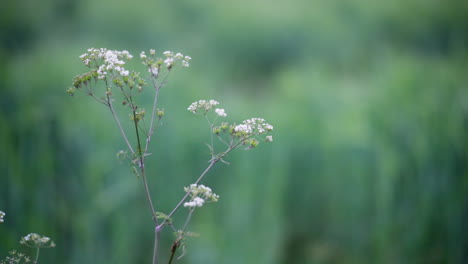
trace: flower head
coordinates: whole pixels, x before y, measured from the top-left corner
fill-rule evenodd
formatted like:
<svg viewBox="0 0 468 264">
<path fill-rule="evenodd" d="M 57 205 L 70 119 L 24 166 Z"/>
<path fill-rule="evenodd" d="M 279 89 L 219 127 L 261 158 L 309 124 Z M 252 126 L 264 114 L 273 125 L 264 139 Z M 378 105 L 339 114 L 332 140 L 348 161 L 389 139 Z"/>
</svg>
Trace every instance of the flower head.
<svg viewBox="0 0 468 264">
<path fill-rule="evenodd" d="M 245 120 L 244 120 L 242 124 L 237 125 L 234 129 L 234 131 L 238 133 L 239 136 L 245 136 L 247 137 L 253 135 L 257 135 L 264 134 L 273 130 L 273 126 L 265 122 L 266 121 L 262 118 L 253 118 Z"/>
<path fill-rule="evenodd" d="M 216 108 L 215 111 L 218 115 L 218 116 L 225 117 L 228 115 L 226 114 L 224 109 L 222 109 Z"/>
<path fill-rule="evenodd" d="M 202 207 L 205 201 L 205 200 L 199 197 L 195 197 L 194 199 L 189 202 L 184 203 L 184 207 L 191 207 L 189 208 L 198 207 Z"/>
<path fill-rule="evenodd" d="M 186 109 L 189 111 L 195 114 L 199 112 L 201 112 L 205 114 L 209 111 L 215 106 L 219 104 L 220 103 L 214 100 L 200 100 L 195 102 L 194 102 Z M 224 112 L 224 109 L 221 110 Z M 218 111 L 220 110 L 217 111 L 218 115 L 219 115 Z"/>
<path fill-rule="evenodd" d="M 219 196 L 212 192 L 211 188 L 208 187 L 203 185 L 192 184 L 188 187 L 184 187 L 185 191 L 190 194 L 191 198 L 189 202 L 184 202 L 184 207 L 192 208 L 197 207 L 202 207 L 205 202 L 217 202 L 219 198 Z"/>
<path fill-rule="evenodd" d="M 29 247 L 40 248 L 55 247 L 55 243 L 48 237 L 39 235 L 40 234 L 35 233 L 31 233 L 21 238 L 20 243 L 29 246 Z"/>
<path fill-rule="evenodd" d="M 107 74 L 110 72 L 115 72 L 122 76 L 128 76 L 130 72 L 123 67 L 126 63 L 126 61 L 131 59 L 134 57 L 126 50 L 121 51 L 113 50 L 109 50 L 105 48 L 95 49 L 96 48 L 91 48 L 86 51 L 88 52 L 81 55 L 80 58 L 84 65 L 91 68 L 91 62 L 95 62 L 99 66 L 97 71 L 99 79 L 105 79 Z M 145 56 L 143 52 L 140 56 Z"/>
<path fill-rule="evenodd" d="M 157 77 L 159 73 L 159 68 L 155 66 L 150 66 L 148 70 L 148 72 L 149 72 L 155 76 Z"/>
</svg>

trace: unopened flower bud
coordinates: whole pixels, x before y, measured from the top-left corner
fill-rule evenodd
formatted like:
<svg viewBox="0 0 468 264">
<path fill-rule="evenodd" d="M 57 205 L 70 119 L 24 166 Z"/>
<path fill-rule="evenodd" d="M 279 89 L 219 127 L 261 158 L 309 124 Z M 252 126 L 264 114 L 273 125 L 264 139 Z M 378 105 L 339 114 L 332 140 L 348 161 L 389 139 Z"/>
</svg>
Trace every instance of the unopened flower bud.
<svg viewBox="0 0 468 264">
<path fill-rule="evenodd" d="M 65 91 L 71 96 L 73 96 L 75 91 L 76 91 L 76 89 L 72 87 L 71 87 Z"/>
<path fill-rule="evenodd" d="M 157 109 L 156 114 L 157 115 L 159 120 L 161 120 L 165 113 L 164 109 Z"/>
<path fill-rule="evenodd" d="M 214 127 L 213 129 L 213 133 L 217 135 L 219 135 L 221 132 L 221 128 L 219 127 Z"/>
<path fill-rule="evenodd" d="M 250 147 L 253 148 L 258 147 L 256 146 L 260 143 L 256 140 L 254 139 L 251 139 L 249 143 L 250 143 Z"/>
<path fill-rule="evenodd" d="M 226 122 L 222 122 L 220 126 L 220 127 L 223 131 L 224 132 L 229 128 L 229 124 Z"/>
</svg>

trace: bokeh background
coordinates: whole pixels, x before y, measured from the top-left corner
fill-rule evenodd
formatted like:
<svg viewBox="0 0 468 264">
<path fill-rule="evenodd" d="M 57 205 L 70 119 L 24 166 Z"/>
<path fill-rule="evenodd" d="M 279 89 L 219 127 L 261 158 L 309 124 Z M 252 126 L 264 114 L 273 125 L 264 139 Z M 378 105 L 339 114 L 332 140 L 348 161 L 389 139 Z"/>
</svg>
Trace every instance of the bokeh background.
<svg viewBox="0 0 468 264">
<path fill-rule="evenodd" d="M 159 209 L 168 213 L 183 193 L 182 187 L 191 183 L 205 167 L 209 158 L 204 142 L 208 140 L 206 123 L 186 111 L 188 104 L 199 99 L 215 99 L 221 102 L 232 123 L 259 115 L 275 126 L 274 142 L 249 151 L 237 151 L 227 158 L 231 165 L 219 164 L 203 181 L 221 195 L 220 201 L 197 211 L 189 229 L 202 235 L 187 241 L 187 255 L 177 263 L 298 263 L 468 263 L 468 5 L 466 1 L 448 0 L 374 1 L 370 0 L 202 1 L 185 0 L 171 1 L 20 0 L 2 2 L 0 13 L 0 209 L 8 214 L 0 227 L 0 258 L 12 249 L 29 250 L 18 244 L 20 237 L 32 232 L 48 235 L 56 241 L 58 247 L 41 251 L 41 263 L 150 263 L 153 232 L 141 186 L 126 163 L 115 159 L 115 153 L 125 147 L 108 110 L 82 93 L 70 98 L 65 92 L 74 76 L 86 71 L 77 58 L 90 47 L 129 50 L 137 58 L 140 50 L 179 51 L 192 57 L 191 67 L 174 73 L 161 95 L 161 105 L 166 111 L 165 121 L 155 138 L 148 166 L 150 186 Z M 163 254 L 166 261 L 173 237 L 167 228 L 164 237 Z M 183 219 L 184 209 L 176 217 Z"/>
</svg>

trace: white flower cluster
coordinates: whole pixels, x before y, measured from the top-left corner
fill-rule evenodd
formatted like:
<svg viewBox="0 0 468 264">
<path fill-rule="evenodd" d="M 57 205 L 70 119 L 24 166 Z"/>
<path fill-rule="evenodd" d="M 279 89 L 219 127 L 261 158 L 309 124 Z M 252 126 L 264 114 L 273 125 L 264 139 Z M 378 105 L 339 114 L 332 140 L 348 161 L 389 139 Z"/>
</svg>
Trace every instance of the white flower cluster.
<svg viewBox="0 0 468 264">
<path fill-rule="evenodd" d="M 191 57 L 189 56 L 185 56 L 181 53 L 180 52 L 175 54 L 171 51 L 166 51 L 162 53 L 166 58 L 164 61 L 164 65 L 165 63 L 166 67 L 171 68 L 173 64 L 177 61 L 181 61 L 182 67 L 189 67 L 189 62 L 191 59 Z"/>
<path fill-rule="evenodd" d="M 206 201 L 217 202 L 219 198 L 219 196 L 212 192 L 211 188 L 208 187 L 203 185 L 192 184 L 188 187 L 184 187 L 185 192 L 190 193 L 191 199 L 189 202 L 184 202 L 184 207 L 193 208 L 198 207 L 202 207 L 205 202 Z"/>
<path fill-rule="evenodd" d="M 154 58 L 150 60 L 144 51 L 140 52 L 140 57 L 145 65 L 149 66 L 148 71 L 154 75 L 157 76 L 159 72 L 159 65 L 163 64 L 170 70 L 177 62 L 181 62 L 182 67 L 189 67 L 189 62 L 192 58 L 189 56 L 185 56 L 181 53 L 175 53 L 171 51 L 167 51 L 163 52 L 164 58 L 156 58 L 156 64 L 154 59 L 156 53 L 154 49 L 150 49 L 150 55 Z"/>
<path fill-rule="evenodd" d="M 3 223 L 4 221 L 3 217 L 7 214 L 2 211 L 0 211 L 0 223 Z"/>
<path fill-rule="evenodd" d="M 9 251 L 9 255 L 7 256 L 2 260 L 0 260 L 0 264 L 10 264 L 27 263 L 31 262 L 31 258 L 25 254 L 17 251 L 15 250 L 11 250 L 13 251 Z"/>
<path fill-rule="evenodd" d="M 244 120 L 242 124 L 237 125 L 234 129 L 234 131 L 239 133 L 245 136 L 256 135 L 264 134 L 273 130 L 273 126 L 265 122 L 266 121 L 262 118 L 251 118 L 251 119 Z M 267 141 L 272 141 L 272 136 L 267 137 Z"/>
<path fill-rule="evenodd" d="M 218 116 L 225 117 L 227 116 L 227 112 L 226 114 L 224 109 L 222 109 L 216 108 L 215 111 L 218 115 Z"/>
<path fill-rule="evenodd" d="M 129 71 L 124 68 L 125 62 L 124 60 L 128 60 L 134 58 L 129 52 L 125 50 L 123 51 L 109 50 L 105 48 L 96 49 L 94 48 L 89 48 L 87 53 L 81 54 L 80 58 L 85 65 L 86 66 L 90 67 L 91 61 L 102 61 L 102 63 L 99 67 L 97 72 L 99 79 L 104 79 L 108 71 L 116 71 L 119 75 L 124 76 L 129 76 Z"/>
<path fill-rule="evenodd" d="M 200 100 L 195 102 L 194 102 L 186 109 L 189 111 L 195 114 L 198 112 L 196 111 L 202 111 L 205 113 L 212 109 L 215 106 L 219 104 L 220 103 L 214 100 Z M 215 109 L 216 113 L 220 116 L 224 116 L 228 115 L 224 112 L 224 109 Z"/>
<path fill-rule="evenodd" d="M 184 203 L 184 207 L 190 207 L 188 208 L 198 207 L 202 207 L 205 201 L 205 200 L 199 197 L 195 197 L 194 199 L 189 202 Z"/>
<path fill-rule="evenodd" d="M 55 243 L 48 237 L 39 235 L 40 234 L 35 233 L 31 233 L 23 237 L 22 236 L 20 243 L 23 244 L 33 247 L 55 247 Z"/>
</svg>

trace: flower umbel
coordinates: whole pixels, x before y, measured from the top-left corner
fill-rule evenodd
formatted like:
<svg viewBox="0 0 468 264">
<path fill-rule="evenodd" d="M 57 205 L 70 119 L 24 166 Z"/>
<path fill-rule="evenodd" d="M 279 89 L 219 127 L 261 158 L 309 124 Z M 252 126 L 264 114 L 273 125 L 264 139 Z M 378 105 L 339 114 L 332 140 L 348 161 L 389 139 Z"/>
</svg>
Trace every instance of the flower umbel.
<svg viewBox="0 0 468 264">
<path fill-rule="evenodd" d="M 189 111 L 195 114 L 200 113 L 206 114 L 209 111 L 215 106 L 219 104 L 220 103 L 214 100 L 200 100 L 195 102 L 194 102 L 186 109 Z M 218 114 L 219 115 L 218 111 L 221 110 L 224 114 L 224 109 L 218 109 L 220 110 L 216 111 Z"/>
<path fill-rule="evenodd" d="M 55 247 L 55 243 L 49 237 L 38 235 L 40 234 L 35 233 L 31 233 L 21 238 L 20 243 L 30 247 L 37 248 L 46 248 Z"/>
<path fill-rule="evenodd" d="M 7 214 L 2 211 L 0 211 L 0 223 L 3 223 L 4 221 L 4 216 Z"/>
<path fill-rule="evenodd" d="M 234 129 L 234 130 L 238 136 L 242 136 L 247 137 L 245 136 L 259 135 L 264 134 L 273 130 L 273 126 L 265 122 L 266 121 L 262 118 L 252 118 L 250 119 L 244 120 L 242 124 L 237 125 Z"/>
<path fill-rule="evenodd" d="M 86 67 L 92 67 L 92 61 L 96 65 L 100 65 L 97 72 L 99 79 L 104 79 L 108 73 L 113 72 L 113 71 L 122 76 L 129 76 L 129 71 L 124 68 L 125 60 L 129 60 L 133 58 L 133 57 L 128 51 L 124 50 L 125 51 L 110 50 L 103 48 L 98 49 L 90 48 L 87 53 L 81 54 L 80 58 Z"/>
<path fill-rule="evenodd" d="M 203 185 L 192 184 L 188 187 L 184 187 L 185 192 L 190 193 L 191 199 L 189 202 L 184 202 L 184 207 L 194 208 L 197 207 L 202 207 L 205 202 L 217 202 L 219 198 L 220 197 L 216 194 L 212 192 L 211 188 L 208 187 Z"/>
</svg>

